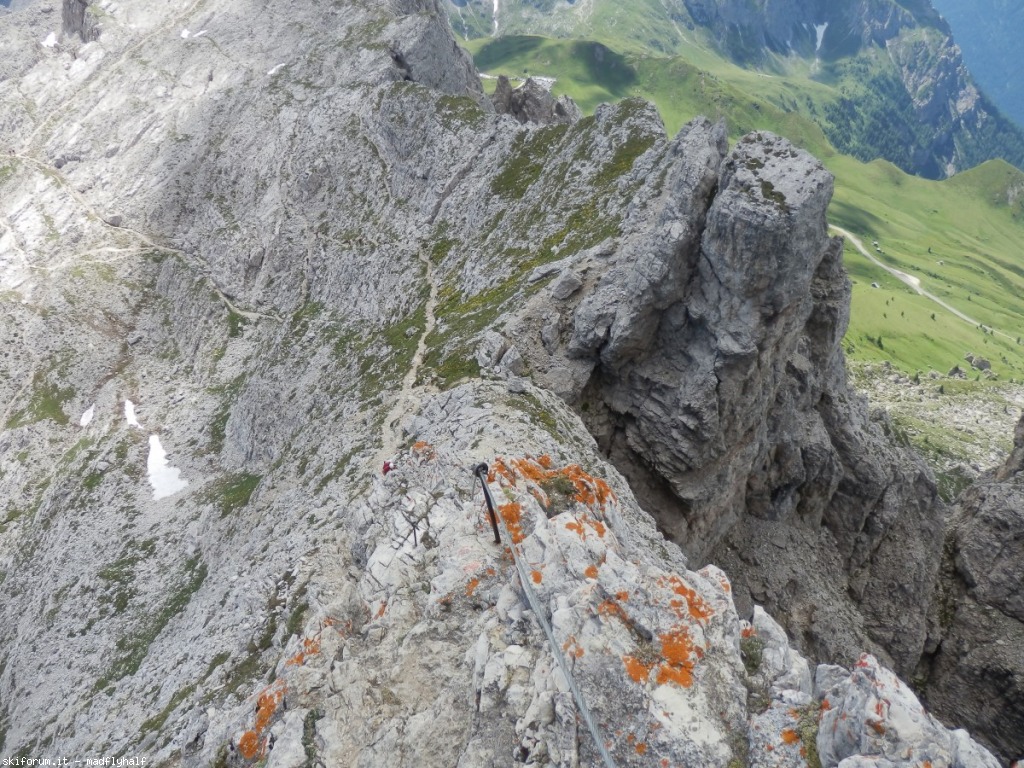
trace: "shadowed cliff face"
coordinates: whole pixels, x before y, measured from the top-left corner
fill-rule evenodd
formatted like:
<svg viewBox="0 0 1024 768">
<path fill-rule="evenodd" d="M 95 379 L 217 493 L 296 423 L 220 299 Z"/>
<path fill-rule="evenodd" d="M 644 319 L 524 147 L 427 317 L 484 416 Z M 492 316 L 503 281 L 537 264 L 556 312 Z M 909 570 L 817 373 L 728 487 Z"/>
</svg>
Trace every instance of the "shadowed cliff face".
<svg viewBox="0 0 1024 768">
<path fill-rule="evenodd" d="M 545 637 L 525 608 L 506 552 L 490 544 L 470 466 L 487 459 L 506 526 L 553 628 L 622 764 L 758 765 L 784 744 L 788 710 L 847 692 L 861 678 L 833 671 L 814 683 L 807 664 L 763 610 L 746 626 L 752 600 L 773 605 L 798 643 L 817 656 L 851 660 L 866 645 L 904 665 L 919 643 L 917 588 L 930 574 L 934 487 L 845 390 L 839 347 L 849 290 L 823 220 L 832 181 L 818 163 L 774 136 L 753 134 L 729 151 L 723 127 L 699 118 L 670 139 L 652 106 L 631 99 L 574 122 L 542 127 L 494 113 L 436 3 L 267 6 L 239 0 L 175 9 L 127 0 L 109 12 L 98 41 L 65 37 L 0 86 L 0 123 L 19 129 L 1 164 L 0 501 L 0 734 L 3 750 L 144 751 L 162 765 L 302 765 L 311 752 L 328 764 L 406 765 L 587 764 L 595 759 Z M 12 17 L 18 46 L 46 38 L 59 13 Z M 150 467 L 162 457 L 187 484 L 168 497 L 154 492 Z M 952 736 L 932 725 L 922 746 L 956 766 Z M 739 647 L 761 632 L 765 663 L 746 669 Z M 689 570 L 684 551 L 695 561 L 729 559 L 736 585 L 715 567 Z M 678 546 L 671 546 L 641 509 L 631 487 Z"/>
<path fill-rule="evenodd" d="M 1006 762 L 1024 756 L 1024 600 L 1019 589 L 1024 550 L 1024 419 L 1017 425 L 1014 450 L 1005 465 L 964 492 L 956 502 L 945 548 L 941 578 L 936 593 L 933 620 L 937 626 L 919 670 L 928 703 L 948 717 L 983 733 L 986 740 Z"/>
<path fill-rule="evenodd" d="M 738 576 L 737 591 L 741 606 L 752 600 L 772 606 L 810 651 L 824 658 L 853 658 L 865 643 L 878 643 L 902 670 L 912 669 L 925 642 L 925 615 L 941 549 L 943 510 L 928 472 L 916 457 L 893 446 L 861 401 L 847 389 L 839 344 L 848 319 L 849 286 L 841 265 L 841 244 L 826 237 L 824 213 L 831 194 L 831 177 L 816 161 L 773 135 L 750 135 L 726 155 L 716 128 L 698 123 L 684 129 L 671 150 L 691 159 L 684 170 L 669 171 L 661 181 L 657 199 L 596 270 L 590 266 L 586 287 L 553 314 L 550 306 L 538 307 L 516 336 L 530 344 L 530 325 L 541 328 L 541 337 L 527 355 L 537 379 L 552 387 L 577 382 L 563 396 L 576 403 L 603 450 L 619 465 L 664 532 L 698 562 L 727 562 Z"/>
</svg>

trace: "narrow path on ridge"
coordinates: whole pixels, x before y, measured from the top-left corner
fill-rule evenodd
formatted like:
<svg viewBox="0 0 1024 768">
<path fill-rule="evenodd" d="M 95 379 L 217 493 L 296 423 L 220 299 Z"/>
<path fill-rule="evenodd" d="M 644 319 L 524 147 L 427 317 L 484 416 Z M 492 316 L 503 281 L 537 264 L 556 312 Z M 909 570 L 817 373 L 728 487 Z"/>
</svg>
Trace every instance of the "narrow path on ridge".
<svg viewBox="0 0 1024 768">
<path fill-rule="evenodd" d="M 39 272 L 53 272 L 80 263 L 78 257 L 84 254 L 105 251 L 120 251 L 126 256 L 152 250 L 178 255 L 204 279 L 229 311 L 253 322 L 261 318 L 282 322 L 282 318 L 276 314 L 243 309 L 234 303 L 223 291 L 211 275 L 212 269 L 206 261 L 197 255 L 191 255 L 179 249 L 157 243 L 150 236 L 125 224 L 113 225 L 77 190 L 60 170 L 51 167 L 31 156 L 19 153 L 9 155 L 42 172 L 68 194 L 73 201 L 95 221 L 99 222 L 113 232 L 124 234 L 142 243 L 133 249 L 113 246 L 103 246 L 70 257 L 55 265 L 43 266 L 28 263 L 26 268 Z M 11 230 L 10 224 L 3 223 L 6 229 Z M 111 259 L 104 263 L 111 263 L 117 259 Z"/>
<path fill-rule="evenodd" d="M 981 326 L 1007 339 L 1014 341 L 1015 337 L 972 318 L 949 304 L 935 295 L 923 289 L 919 278 L 888 266 L 870 253 L 859 238 L 843 228 L 829 224 L 830 228 L 847 239 L 869 260 L 912 288 L 916 293 L 929 299 L 957 317 L 975 327 Z"/>
<path fill-rule="evenodd" d="M 380 467 L 386 459 L 392 459 L 402 444 L 402 434 L 401 423 L 404 417 L 415 410 L 421 402 L 424 394 L 434 392 L 435 388 L 429 385 L 416 386 L 416 381 L 426 353 L 428 336 L 434 331 L 436 319 L 435 314 L 437 303 L 438 288 L 429 254 L 424 248 L 419 249 L 418 258 L 424 264 L 426 278 L 430 288 L 425 308 L 425 323 L 409 368 L 403 379 L 401 389 L 382 426 L 381 446 L 375 463 Z"/>
</svg>

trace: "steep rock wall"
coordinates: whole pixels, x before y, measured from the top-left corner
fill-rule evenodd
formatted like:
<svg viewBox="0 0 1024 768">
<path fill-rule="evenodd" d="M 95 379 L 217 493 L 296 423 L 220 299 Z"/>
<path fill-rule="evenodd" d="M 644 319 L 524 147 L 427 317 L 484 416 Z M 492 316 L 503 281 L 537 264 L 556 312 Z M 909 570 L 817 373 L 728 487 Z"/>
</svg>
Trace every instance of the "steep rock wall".
<svg viewBox="0 0 1024 768">
<path fill-rule="evenodd" d="M 935 610 L 936 636 L 918 671 L 929 703 L 957 720 L 983 732 L 995 751 L 1007 762 L 1024 756 L 1024 605 L 1019 589 L 1021 566 L 1024 555 L 1024 419 L 1016 428 L 1014 450 L 1006 464 L 964 492 L 957 501 L 944 553 L 942 577 L 936 593 Z"/>
<path fill-rule="evenodd" d="M 924 618 L 941 548 L 943 509 L 928 471 L 915 457 L 894 447 L 846 385 L 840 343 L 848 317 L 848 283 L 841 267 L 839 243 L 826 236 L 824 214 L 831 192 L 831 177 L 811 158 L 773 135 L 750 135 L 725 156 L 720 128 L 698 122 L 684 129 L 668 151 L 692 158 L 685 172 L 668 173 L 658 181 L 657 202 L 632 228 L 628 221 L 619 247 L 607 257 L 607 266 L 551 318 L 548 306 L 539 306 L 512 337 L 524 339 L 535 378 L 577 404 L 603 449 L 618 462 L 664 531 L 698 562 L 729 562 L 737 576 L 741 601 L 752 594 L 790 620 L 789 629 L 825 657 L 851 657 L 868 637 L 887 650 L 901 670 L 912 669 L 925 642 Z M 831 584 L 808 576 L 821 568 L 832 574 Z M 810 572 L 800 563 L 820 559 Z"/>
</svg>

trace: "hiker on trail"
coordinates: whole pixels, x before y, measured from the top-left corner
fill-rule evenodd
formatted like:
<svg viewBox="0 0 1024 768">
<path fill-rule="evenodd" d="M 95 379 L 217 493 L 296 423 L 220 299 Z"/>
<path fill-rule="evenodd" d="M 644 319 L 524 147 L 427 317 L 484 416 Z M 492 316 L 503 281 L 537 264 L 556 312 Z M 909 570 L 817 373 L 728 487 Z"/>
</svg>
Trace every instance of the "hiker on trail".
<svg viewBox="0 0 1024 768">
<path fill-rule="evenodd" d="M 389 472 L 396 468 L 396 465 L 389 460 L 385 460 L 383 464 L 382 474 L 386 476 Z"/>
</svg>

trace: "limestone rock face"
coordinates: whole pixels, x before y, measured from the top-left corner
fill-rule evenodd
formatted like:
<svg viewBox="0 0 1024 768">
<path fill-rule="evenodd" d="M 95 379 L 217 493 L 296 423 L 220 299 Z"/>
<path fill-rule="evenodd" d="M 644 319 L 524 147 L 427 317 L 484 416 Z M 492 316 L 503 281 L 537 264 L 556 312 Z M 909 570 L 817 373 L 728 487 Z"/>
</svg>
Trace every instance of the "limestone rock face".
<svg viewBox="0 0 1024 768">
<path fill-rule="evenodd" d="M 684 168 L 665 175 L 657 207 L 643 215 L 643 227 L 625 231 L 618 249 L 590 290 L 560 304 L 560 320 L 540 319 L 553 311 L 545 304 L 517 332 L 528 338 L 528 327 L 563 327 L 560 344 L 552 337 L 530 348 L 536 378 L 579 406 L 603 450 L 617 463 L 668 536 L 697 561 L 728 562 L 742 603 L 763 602 L 788 620 L 788 627 L 818 657 L 855 659 L 866 641 L 903 670 L 912 670 L 926 641 L 925 617 L 941 549 L 943 512 L 931 476 L 918 459 L 896 448 L 846 384 L 840 342 L 848 320 L 849 286 L 841 266 L 841 245 L 826 236 L 824 214 L 831 192 L 831 177 L 816 161 L 769 133 L 749 136 L 726 155 L 719 128 L 697 121 L 677 136 L 669 151 L 689 159 Z M 831 574 L 828 580 L 806 577 L 811 572 Z"/>
<path fill-rule="evenodd" d="M 926 679 L 926 701 L 949 718 L 974 729 L 980 729 L 997 753 L 1008 761 L 1024 757 L 1024 598 L 1020 593 L 1021 565 L 1024 561 L 1024 473 L 1020 462 L 1024 451 L 1024 419 L 1016 428 L 1014 450 L 1004 467 L 981 480 L 962 494 L 955 507 L 945 555 L 942 577 L 936 596 L 936 638 L 922 663 L 921 676 Z"/>
<path fill-rule="evenodd" d="M 62 13 L 63 30 L 66 34 L 79 36 L 83 42 L 89 42 L 98 39 L 101 29 L 98 10 L 92 7 L 90 0 L 68 0 L 63 4 Z"/>
<path fill-rule="evenodd" d="M 498 78 L 497 86 L 492 98 L 496 111 L 500 114 L 510 114 L 521 123 L 529 122 L 539 124 L 562 123 L 571 123 L 577 121 L 583 114 L 572 100 L 565 96 L 554 98 L 548 89 L 533 78 L 529 78 L 519 87 L 513 90 L 507 77 L 503 75 Z"/>
<path fill-rule="evenodd" d="M 883 644 L 899 664 L 917 643 L 915 589 L 928 573 L 918 555 L 932 545 L 930 480 L 884 439 L 884 419 L 871 419 L 842 387 L 841 337 L 849 289 L 823 222 L 831 181 L 817 163 L 766 133 L 727 149 L 724 128 L 700 118 L 670 139 L 652 105 L 630 99 L 573 122 L 539 125 L 496 114 L 434 0 L 287 4 L 223 0 L 188 6 L 127 0 L 102 5 L 103 33 L 89 42 L 61 31 L 60 6 L 41 0 L 34 8 L 0 16 L 0 45 L 24 59 L 0 62 L 0 119 L 7 145 L 0 161 L 0 750 L 5 754 L 141 754 L 158 766 L 441 765 L 592 765 L 605 747 L 621 766 L 750 764 L 788 743 L 792 762 L 804 757 L 786 729 L 789 706 L 812 733 L 811 665 L 797 648 L 838 661 Z M 495 546 L 473 466 L 489 462 L 504 544 Z"/>
<path fill-rule="evenodd" d="M 866 655 L 856 663 L 851 675 L 823 691 L 822 712 L 817 739 L 817 745 L 822 764 L 839 766 L 921 764 L 946 765 L 952 768 L 999 768 L 999 762 L 987 751 L 966 739 L 964 731 L 950 732 L 924 710 L 910 689 L 890 671 L 880 667 L 873 657 Z"/>
</svg>

